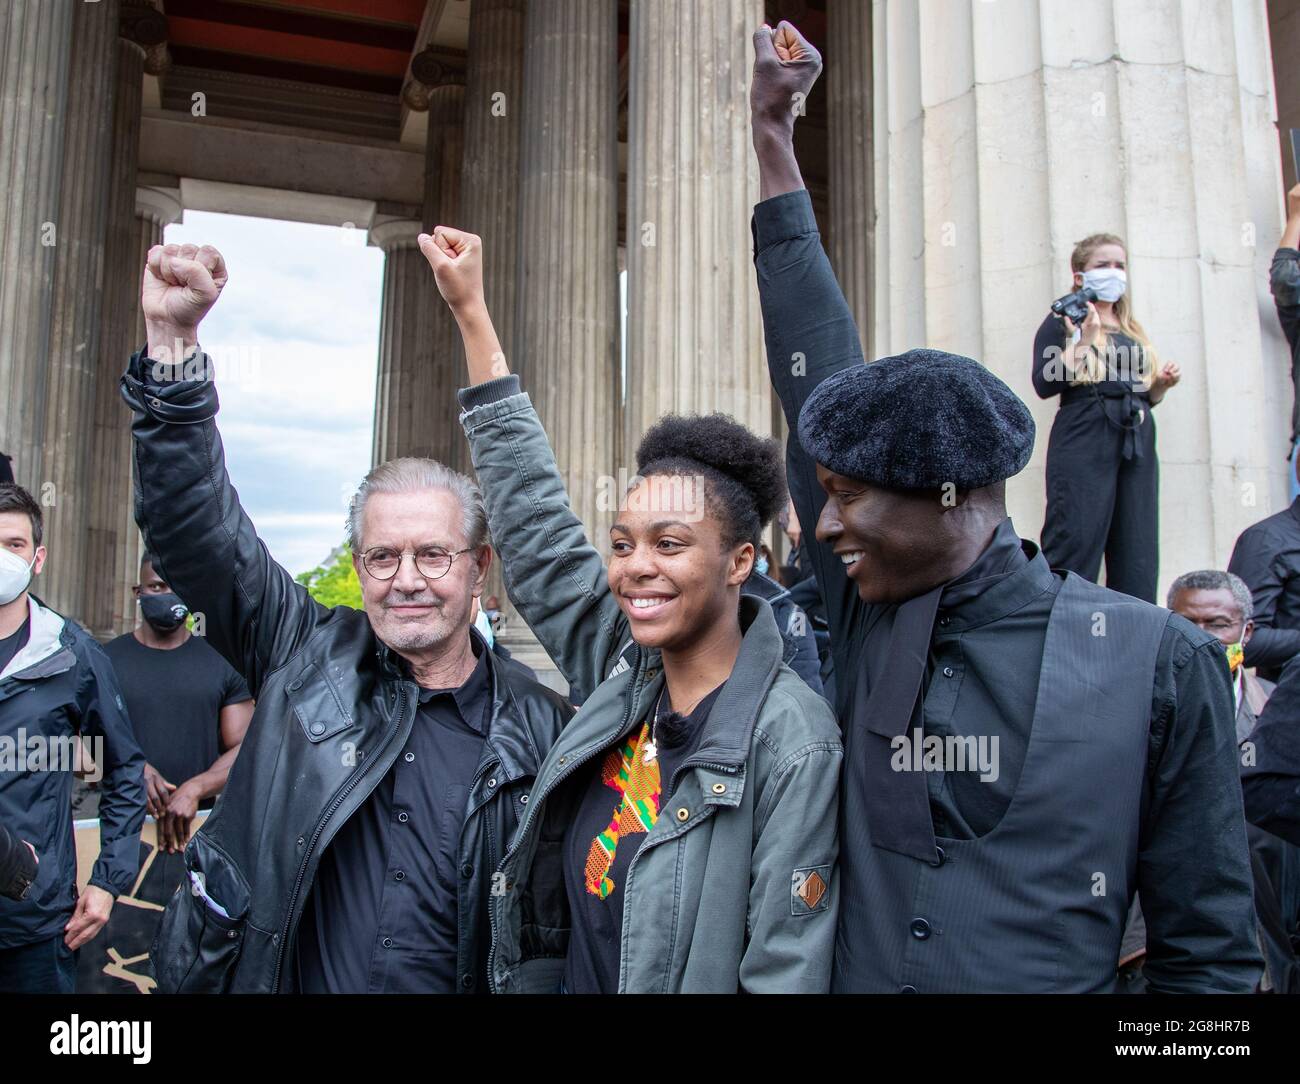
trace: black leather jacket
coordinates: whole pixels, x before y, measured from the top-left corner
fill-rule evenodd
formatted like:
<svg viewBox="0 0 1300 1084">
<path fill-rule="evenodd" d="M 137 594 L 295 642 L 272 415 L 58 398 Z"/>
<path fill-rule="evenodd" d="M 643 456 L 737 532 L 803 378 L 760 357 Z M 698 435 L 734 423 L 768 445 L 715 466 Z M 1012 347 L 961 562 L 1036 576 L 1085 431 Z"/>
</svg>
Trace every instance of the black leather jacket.
<svg viewBox="0 0 1300 1084">
<path fill-rule="evenodd" d="M 385 775 L 404 746 L 415 717 L 417 689 L 403 661 L 375 637 L 365 613 L 345 607 L 326 609 L 271 558 L 242 509 L 224 467 L 222 443 L 213 419 L 219 407 L 215 387 L 207 380 L 159 381 L 143 353 L 133 356 L 121 389 L 134 414 L 135 514 L 159 572 L 202 621 L 207 639 L 247 680 L 258 704 L 222 797 L 184 853 L 192 884 L 176 893 L 167 908 L 151 953 L 160 992 L 290 992 L 294 987 L 293 947 L 303 907 L 325 847 Z M 560 696 L 505 667 L 488 652 L 492 691 L 491 718 L 460 838 L 459 984 L 466 993 L 485 989 L 489 944 L 483 933 L 492 876 L 506 848 L 538 767 L 572 711 Z"/>
</svg>

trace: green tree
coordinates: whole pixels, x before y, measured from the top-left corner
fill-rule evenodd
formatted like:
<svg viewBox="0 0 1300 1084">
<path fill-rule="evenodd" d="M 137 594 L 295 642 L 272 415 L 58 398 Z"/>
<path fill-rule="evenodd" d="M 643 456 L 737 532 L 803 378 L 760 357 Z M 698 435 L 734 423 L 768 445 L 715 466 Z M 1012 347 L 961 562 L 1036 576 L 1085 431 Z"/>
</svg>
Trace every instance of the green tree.
<svg viewBox="0 0 1300 1084">
<path fill-rule="evenodd" d="M 359 580 L 353 566 L 350 545 L 345 544 L 333 553 L 334 561 L 297 576 L 297 582 L 305 586 L 312 597 L 323 605 L 329 607 L 344 605 L 358 609 L 362 608 L 362 594 Z"/>
</svg>

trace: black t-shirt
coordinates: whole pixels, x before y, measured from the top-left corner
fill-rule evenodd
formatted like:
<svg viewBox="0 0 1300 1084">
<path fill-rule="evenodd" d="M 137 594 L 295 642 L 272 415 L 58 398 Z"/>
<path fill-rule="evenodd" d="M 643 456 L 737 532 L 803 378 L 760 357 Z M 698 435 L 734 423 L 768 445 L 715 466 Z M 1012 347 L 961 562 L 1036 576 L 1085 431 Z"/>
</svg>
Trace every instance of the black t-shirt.
<svg viewBox="0 0 1300 1084">
<path fill-rule="evenodd" d="M 221 754 L 219 714 L 223 707 L 252 699 L 244 679 L 203 638 L 191 635 L 180 647 L 169 649 L 149 648 L 128 633 L 111 641 L 103 647 L 114 667 L 135 736 L 147 760 L 167 781 L 177 786 L 207 770 Z"/>
<path fill-rule="evenodd" d="M 28 616 L 23 623 L 13 634 L 0 640 L 0 671 L 4 670 L 12 660 L 26 644 L 30 634 L 30 616 Z"/>
<path fill-rule="evenodd" d="M 644 754 L 651 730 L 649 721 L 638 725 L 590 763 L 590 771 L 579 772 L 583 794 L 564 837 L 564 874 L 572 927 L 563 985 L 567 993 L 594 994 L 617 993 L 618 986 L 624 905 L 622 886 L 633 859 L 672 793 L 676 772 L 698 746 L 708 714 L 724 686 L 720 686 L 703 699 L 688 717 L 671 711 L 661 716 L 655 729 L 657 760 L 647 765 Z"/>
</svg>

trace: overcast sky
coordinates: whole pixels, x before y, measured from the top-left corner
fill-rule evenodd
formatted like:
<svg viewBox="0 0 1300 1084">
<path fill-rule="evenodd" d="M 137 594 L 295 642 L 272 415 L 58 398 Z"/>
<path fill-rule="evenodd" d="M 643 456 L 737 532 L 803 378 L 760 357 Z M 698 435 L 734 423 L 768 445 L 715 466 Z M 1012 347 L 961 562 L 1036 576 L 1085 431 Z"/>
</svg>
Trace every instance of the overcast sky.
<svg viewBox="0 0 1300 1084">
<path fill-rule="evenodd" d="M 189 211 L 182 222 L 166 227 L 166 242 L 212 243 L 225 255 L 230 281 L 201 328 L 201 344 L 216 360 L 216 378 L 221 407 L 217 423 L 226 448 L 227 467 L 244 507 L 275 559 L 296 575 L 317 566 L 344 537 L 347 500 L 370 466 L 383 264 L 382 251 L 364 245 L 364 231 Z"/>
</svg>

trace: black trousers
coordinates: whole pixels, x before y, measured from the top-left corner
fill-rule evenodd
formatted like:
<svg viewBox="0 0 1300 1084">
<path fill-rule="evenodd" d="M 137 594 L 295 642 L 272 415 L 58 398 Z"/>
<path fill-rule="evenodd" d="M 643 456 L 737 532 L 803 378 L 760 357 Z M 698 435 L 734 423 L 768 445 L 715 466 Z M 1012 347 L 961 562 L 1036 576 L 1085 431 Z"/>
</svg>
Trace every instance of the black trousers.
<svg viewBox="0 0 1300 1084">
<path fill-rule="evenodd" d="M 1155 448 L 1155 428 L 1151 410 L 1145 410 L 1141 424 L 1110 418 L 1120 404 L 1088 396 L 1063 402 L 1055 417 L 1049 441 L 1046 469 L 1047 509 L 1041 540 L 1043 553 L 1052 568 L 1066 569 L 1096 583 L 1104 556 L 1107 587 L 1152 603 L 1156 601 L 1158 562 L 1158 464 Z M 1124 458 L 1126 442 L 1133 455 Z"/>
</svg>

